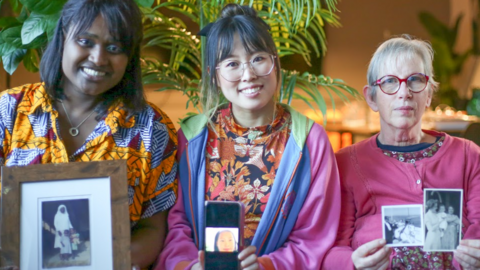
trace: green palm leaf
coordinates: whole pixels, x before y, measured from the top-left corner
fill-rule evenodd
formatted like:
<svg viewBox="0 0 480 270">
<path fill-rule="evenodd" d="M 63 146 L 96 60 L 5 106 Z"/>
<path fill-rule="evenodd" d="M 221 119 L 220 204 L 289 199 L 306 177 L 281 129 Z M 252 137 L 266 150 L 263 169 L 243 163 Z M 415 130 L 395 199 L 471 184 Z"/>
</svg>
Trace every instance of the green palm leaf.
<svg viewBox="0 0 480 270">
<path fill-rule="evenodd" d="M 310 66 L 313 54 L 317 57 L 324 55 L 327 49 L 324 27 L 328 24 L 334 27 L 340 27 L 339 18 L 335 13 L 337 1 L 333 0 L 320 1 L 316 0 L 272 0 L 268 1 L 250 0 L 227 1 L 223 0 L 211 1 L 171 1 L 161 3 L 152 9 L 147 18 L 150 22 L 145 24 L 145 36 L 148 41 L 145 46 L 156 46 L 171 50 L 170 59 L 165 63 L 149 61 L 144 70 L 144 84 L 157 83 L 165 85 L 158 90 L 172 89 L 182 91 L 191 99 L 190 103 L 198 109 L 200 77 L 202 69 L 202 43 L 188 34 L 186 19 L 200 27 L 216 20 L 221 9 L 228 3 L 248 4 L 257 10 L 259 16 L 265 20 L 271 27 L 271 33 L 278 49 L 279 56 L 298 55 Z M 310 108 L 320 110 L 322 114 L 326 114 L 327 104 L 323 95 L 328 95 L 331 105 L 335 108 L 334 96 L 338 96 L 343 102 L 347 102 L 349 97 L 360 98 L 358 92 L 340 80 L 324 76 L 307 73 L 300 74 L 295 71 L 282 70 L 282 78 L 278 101 L 290 104 L 293 99 L 299 99 L 306 103 Z M 178 13 L 179 17 L 172 17 L 161 12 L 168 9 Z M 195 12 L 198 16 L 194 16 L 191 12 Z"/>
<path fill-rule="evenodd" d="M 325 55 L 327 48 L 324 28 L 326 24 L 335 27 L 341 26 L 337 14 L 337 0 L 210 0 L 136 0 L 144 15 L 144 34 L 145 40 L 142 52 L 161 50 L 169 52 L 162 57 L 145 55 L 143 59 L 143 83 L 155 85 L 159 91 L 170 90 L 182 91 L 189 99 L 186 106 L 194 106 L 199 110 L 199 90 L 203 59 L 202 45 L 206 40 L 195 35 L 197 30 L 216 20 L 221 9 L 228 3 L 235 3 L 252 6 L 271 27 L 271 33 L 277 46 L 280 59 L 287 55 L 299 55 L 307 65 L 312 65 L 312 56 L 319 57 Z M 15 70 L 19 62 L 23 61 L 30 70 L 35 71 L 38 64 L 38 59 L 33 52 L 41 56 L 41 51 L 54 29 L 58 14 L 38 17 L 39 25 L 33 24 L 28 27 L 28 16 L 61 10 L 64 0 L 53 3 L 51 0 L 29 0 L 33 5 L 17 5 L 14 13 L 21 13 L 16 17 L 0 21 L 2 28 L 0 35 L 0 56 L 2 56 L 4 66 L 11 72 Z M 280 91 L 278 97 L 279 101 L 290 104 L 293 99 L 301 100 L 311 108 L 326 112 L 327 103 L 323 95 L 327 95 L 335 109 L 334 96 L 338 97 L 343 101 L 359 97 L 358 92 L 340 80 L 316 74 L 302 73 L 291 70 L 281 70 L 282 76 Z M 19 53 L 24 49 L 29 49 L 27 57 Z M 18 0 L 12 0 L 14 4 Z"/>
</svg>

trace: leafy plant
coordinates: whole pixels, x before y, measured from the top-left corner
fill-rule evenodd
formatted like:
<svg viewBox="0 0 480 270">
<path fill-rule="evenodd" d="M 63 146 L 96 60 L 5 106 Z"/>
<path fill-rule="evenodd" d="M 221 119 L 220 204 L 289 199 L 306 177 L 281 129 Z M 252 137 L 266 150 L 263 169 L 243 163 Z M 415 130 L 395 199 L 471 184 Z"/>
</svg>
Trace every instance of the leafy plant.
<svg viewBox="0 0 480 270">
<path fill-rule="evenodd" d="M 459 26 L 463 16 L 461 15 L 457 17 L 455 24 L 451 28 L 437 19 L 432 14 L 425 12 L 420 12 L 419 17 L 420 21 L 431 36 L 431 43 L 435 53 L 433 65 L 437 81 L 440 83 L 438 93 L 436 94 L 437 100 L 433 100 L 434 106 L 441 104 L 446 104 L 450 106 L 454 106 L 455 102 L 458 98 L 458 92 L 452 84 L 452 77 L 460 73 L 463 65 L 468 56 L 472 53 L 471 49 L 461 53 L 456 53 L 454 49 L 456 43 Z"/>
<path fill-rule="evenodd" d="M 173 90 L 181 91 L 190 98 L 185 107 L 193 106 L 201 111 L 199 104 L 199 88 L 204 54 L 202 50 L 205 40 L 191 33 L 203 27 L 208 23 L 215 21 L 219 12 L 224 5 L 231 2 L 253 6 L 261 17 L 271 26 L 271 32 L 278 48 L 280 57 L 288 55 L 299 55 L 308 65 L 312 65 L 312 55 L 323 56 L 327 49 L 324 27 L 326 23 L 335 27 L 340 27 L 339 19 L 336 13 L 336 0 L 266 0 L 234 1 L 216 0 L 212 1 L 190 0 L 136 0 L 144 15 L 144 33 L 145 39 L 144 50 L 159 49 L 168 51 L 168 58 L 152 57 L 144 57 L 143 84 L 159 84 L 158 91 Z M 52 35 L 53 29 L 59 17 L 59 12 L 67 0 L 8 0 L 16 17 L 8 17 L 0 19 L 0 53 L 5 70 L 12 75 L 22 60 L 28 71 L 37 72 L 43 48 Z M 358 92 L 340 80 L 317 74 L 303 73 L 292 70 L 282 70 L 282 83 L 278 101 L 290 104 L 293 98 L 302 100 L 312 109 L 318 108 L 325 115 L 327 104 L 323 95 L 328 95 L 335 108 L 334 96 L 338 96 L 343 101 L 348 101 L 348 96 L 359 97 Z M 0 5 L 6 0 L 0 0 Z"/>
</svg>

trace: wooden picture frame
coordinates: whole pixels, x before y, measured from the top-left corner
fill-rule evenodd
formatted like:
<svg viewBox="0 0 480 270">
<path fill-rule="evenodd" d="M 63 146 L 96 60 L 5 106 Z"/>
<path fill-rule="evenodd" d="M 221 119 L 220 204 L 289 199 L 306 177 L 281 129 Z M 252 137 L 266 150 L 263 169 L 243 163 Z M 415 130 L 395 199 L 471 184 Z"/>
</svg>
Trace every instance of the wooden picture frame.
<svg viewBox="0 0 480 270">
<path fill-rule="evenodd" d="M 112 232 L 107 236 L 112 245 L 106 244 L 111 250 L 110 254 L 113 258 L 97 258 L 94 251 L 94 241 L 89 241 L 92 265 L 96 262 L 106 260 L 106 265 L 111 265 L 111 269 L 131 269 L 130 246 L 130 224 L 128 207 L 127 174 L 126 160 L 114 160 L 112 161 L 78 162 L 55 164 L 45 164 L 20 167 L 2 167 L 1 204 L 1 223 L 0 245 L 1 249 L 0 266 L 20 266 L 20 269 L 28 269 L 22 267 L 21 254 L 27 248 L 26 257 L 31 257 L 27 251 L 36 250 L 42 252 L 45 238 L 41 238 L 44 233 L 39 225 L 46 224 L 22 224 L 22 211 L 31 211 L 32 220 L 42 221 L 42 199 L 38 197 L 34 204 L 39 205 L 35 207 L 30 202 L 30 197 L 22 197 L 32 190 L 37 193 L 46 190 L 50 197 L 45 201 L 49 202 L 57 200 L 55 196 L 60 198 L 58 200 L 76 198 L 74 193 L 79 190 L 77 195 L 83 198 L 92 198 L 88 212 L 90 218 L 87 223 L 89 236 L 91 228 L 95 233 Z M 27 236 L 20 237 L 23 231 L 31 240 L 30 233 L 42 240 L 34 240 L 38 248 L 26 247 L 25 243 Z M 111 219 L 102 215 L 99 221 L 97 208 L 101 208 L 110 203 L 106 211 L 111 210 Z M 42 265 L 45 255 L 39 255 L 37 259 L 38 269 L 49 269 Z M 95 187 L 96 182 L 103 184 L 103 192 L 99 194 Z M 51 227 L 52 232 L 56 238 L 55 229 Z M 103 248 L 97 248 L 96 252 L 103 251 Z M 98 200 L 105 202 L 99 206 Z M 104 224 L 111 224 L 111 231 L 108 226 Z M 95 243 L 106 242 L 102 240 Z M 24 228 L 28 228 L 26 234 Z"/>
</svg>

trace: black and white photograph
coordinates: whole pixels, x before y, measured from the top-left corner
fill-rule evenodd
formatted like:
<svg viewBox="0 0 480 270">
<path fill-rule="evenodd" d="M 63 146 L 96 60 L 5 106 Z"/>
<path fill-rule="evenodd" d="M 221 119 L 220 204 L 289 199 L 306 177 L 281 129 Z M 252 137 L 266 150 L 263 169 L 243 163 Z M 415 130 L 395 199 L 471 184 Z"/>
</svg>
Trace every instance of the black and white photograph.
<svg viewBox="0 0 480 270">
<path fill-rule="evenodd" d="M 424 251 L 454 251 L 458 245 L 461 237 L 461 221 L 462 213 L 463 191 L 462 189 L 424 189 L 425 229 L 425 240 Z"/>
<path fill-rule="evenodd" d="M 390 206 L 382 206 L 383 238 L 386 239 L 387 246 L 395 247 L 402 246 L 421 246 L 424 244 L 423 215 L 423 209 L 422 205 L 394 205 Z"/>
<path fill-rule="evenodd" d="M 61 200 L 41 201 L 42 228 L 41 239 L 40 241 L 42 250 L 41 255 L 42 264 L 43 269 L 64 268 L 79 266 L 87 266 L 91 264 L 90 231 L 89 204 L 89 199 L 86 198 L 82 199 Z"/>
</svg>

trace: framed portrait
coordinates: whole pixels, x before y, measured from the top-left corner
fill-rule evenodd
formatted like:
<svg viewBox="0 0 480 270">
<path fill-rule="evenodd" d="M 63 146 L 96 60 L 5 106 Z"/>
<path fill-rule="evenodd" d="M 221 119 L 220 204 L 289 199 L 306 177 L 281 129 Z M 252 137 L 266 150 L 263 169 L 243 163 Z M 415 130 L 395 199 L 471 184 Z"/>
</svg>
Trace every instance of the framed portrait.
<svg viewBox="0 0 480 270">
<path fill-rule="evenodd" d="M 438 251 L 449 252 L 454 251 L 459 244 L 461 237 L 462 219 L 463 193 L 463 189 L 424 189 L 424 204 L 425 214 L 424 218 L 425 222 L 425 240 L 424 251 Z"/>
<path fill-rule="evenodd" d="M 21 167 L 2 167 L 1 200 L 1 226 L 0 243 L 1 251 L 0 266 L 16 265 L 23 269 L 66 269 L 70 270 L 81 269 L 131 269 L 130 258 L 130 228 L 127 187 L 127 168 L 125 160 L 113 161 L 77 162 L 58 164 L 46 164 Z"/>
<path fill-rule="evenodd" d="M 422 246 L 424 243 L 423 209 L 421 204 L 417 205 L 402 205 L 382 206 L 383 237 L 386 241 L 387 246 L 395 247 L 414 246 Z"/>
</svg>

